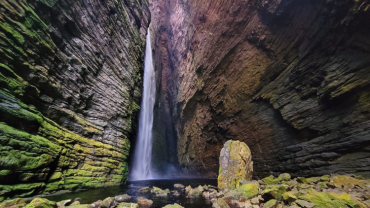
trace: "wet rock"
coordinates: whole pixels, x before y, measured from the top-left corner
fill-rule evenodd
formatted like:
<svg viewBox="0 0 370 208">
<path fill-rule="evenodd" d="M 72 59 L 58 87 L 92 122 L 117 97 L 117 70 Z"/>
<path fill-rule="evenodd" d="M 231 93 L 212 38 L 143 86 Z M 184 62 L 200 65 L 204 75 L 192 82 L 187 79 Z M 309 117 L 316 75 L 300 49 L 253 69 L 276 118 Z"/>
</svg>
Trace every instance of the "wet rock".
<svg viewBox="0 0 370 208">
<path fill-rule="evenodd" d="M 25 206 L 25 208 L 57 208 L 57 206 L 56 202 L 50 201 L 46 199 L 42 198 L 36 198 L 34 199 L 30 202 L 30 203 Z"/>
<path fill-rule="evenodd" d="M 217 198 L 219 199 L 213 201 L 212 206 L 212 208 L 230 208 L 230 207 L 226 202 L 224 199 L 220 198 Z"/>
<path fill-rule="evenodd" d="M 176 197 L 180 196 L 180 193 L 176 190 L 172 192 L 172 195 Z"/>
<path fill-rule="evenodd" d="M 153 193 L 158 197 L 165 197 L 170 193 L 169 189 L 167 189 L 163 190 L 159 188 L 154 186 L 152 190 L 152 194 Z"/>
<path fill-rule="evenodd" d="M 220 164 L 218 180 L 218 187 L 222 189 L 226 189 L 227 188 L 232 189 L 240 186 L 239 185 L 240 181 L 246 181 L 251 180 L 253 171 L 253 167 L 252 156 L 249 148 L 244 142 L 228 140 L 224 145 L 221 151 L 220 156 L 219 162 Z"/>
<path fill-rule="evenodd" d="M 105 199 L 100 203 L 99 208 L 110 208 L 113 204 L 115 200 L 115 198 L 113 197 L 109 197 Z"/>
<path fill-rule="evenodd" d="M 150 207 L 153 203 L 153 201 L 145 198 L 143 197 L 138 197 L 137 199 L 137 203 L 139 206 L 140 207 L 146 207 L 144 208 Z"/>
<path fill-rule="evenodd" d="M 185 189 L 185 193 L 186 197 L 191 198 L 195 198 L 201 196 L 204 190 L 202 186 L 199 186 L 195 188 L 190 187 L 192 186 L 187 186 Z"/>
<path fill-rule="evenodd" d="M 119 203 L 122 202 L 130 202 L 132 198 L 132 197 L 126 194 L 122 194 L 124 195 L 121 195 L 114 197 L 114 200 Z"/>
<path fill-rule="evenodd" d="M 205 199 L 209 199 L 210 197 L 210 193 L 207 191 L 206 191 L 202 193 L 202 195 Z"/>
<path fill-rule="evenodd" d="M 125 202 L 118 204 L 116 208 L 139 208 L 139 205 L 135 203 L 123 203 Z"/>
<path fill-rule="evenodd" d="M 277 200 L 273 199 L 270 200 L 263 205 L 263 208 L 277 208 L 279 203 L 278 202 Z"/>
<path fill-rule="evenodd" d="M 102 202 L 102 200 L 99 200 L 91 204 L 90 205 L 89 207 L 92 208 L 98 208 Z"/>
<path fill-rule="evenodd" d="M 149 193 L 153 190 L 149 187 L 144 187 L 138 190 L 139 193 L 147 194 L 145 193 Z"/>
<path fill-rule="evenodd" d="M 58 202 L 57 203 L 58 208 L 65 207 L 65 206 L 69 206 L 72 202 L 72 200 L 70 199 L 66 199 L 68 200 L 65 200 Z"/>
<path fill-rule="evenodd" d="M 184 185 L 180 184 L 174 184 L 174 188 L 177 189 L 183 189 L 186 187 Z"/>
<path fill-rule="evenodd" d="M 180 205 L 175 203 L 176 204 L 167 205 L 164 207 L 162 208 L 185 208 Z"/>
</svg>

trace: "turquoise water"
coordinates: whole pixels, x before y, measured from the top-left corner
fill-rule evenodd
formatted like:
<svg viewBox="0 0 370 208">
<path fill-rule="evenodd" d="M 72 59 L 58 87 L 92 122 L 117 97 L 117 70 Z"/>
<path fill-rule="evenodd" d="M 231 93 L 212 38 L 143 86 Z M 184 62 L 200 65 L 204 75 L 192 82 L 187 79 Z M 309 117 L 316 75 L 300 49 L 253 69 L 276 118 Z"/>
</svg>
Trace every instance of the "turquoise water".
<svg viewBox="0 0 370 208">
<path fill-rule="evenodd" d="M 127 183 L 127 185 L 116 187 L 109 187 L 89 190 L 78 192 L 67 193 L 55 196 L 49 196 L 44 198 L 54 201 L 59 201 L 69 199 L 81 198 L 81 204 L 89 204 L 99 200 L 102 200 L 108 197 L 113 197 L 122 194 L 127 194 L 133 197 L 132 202 L 136 202 L 136 197 L 144 197 L 153 200 L 153 204 L 150 208 L 159 208 L 169 204 L 177 203 L 181 205 L 186 208 L 211 208 L 212 206 L 211 202 L 205 199 L 201 196 L 194 199 L 186 198 L 183 193 L 178 197 L 174 197 L 170 195 L 167 197 L 157 197 L 152 194 L 142 194 L 138 193 L 138 189 L 145 187 L 151 187 L 155 186 L 163 189 L 167 189 L 174 190 L 173 186 L 176 182 L 182 184 L 186 186 L 190 185 L 194 188 L 200 185 L 210 185 L 217 186 L 217 179 L 173 179 L 169 180 L 158 180 L 136 181 L 132 181 Z"/>
</svg>

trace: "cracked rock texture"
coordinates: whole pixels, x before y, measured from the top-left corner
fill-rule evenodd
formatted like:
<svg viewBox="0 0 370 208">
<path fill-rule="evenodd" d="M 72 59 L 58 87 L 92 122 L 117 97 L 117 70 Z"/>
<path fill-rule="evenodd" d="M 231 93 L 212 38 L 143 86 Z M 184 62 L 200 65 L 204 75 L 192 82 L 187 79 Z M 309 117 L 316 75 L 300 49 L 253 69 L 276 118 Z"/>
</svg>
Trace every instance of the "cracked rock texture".
<svg viewBox="0 0 370 208">
<path fill-rule="evenodd" d="M 72 190 L 79 188 L 116 185 L 126 181 L 128 169 L 127 161 L 130 145 L 129 139 L 135 132 L 137 115 L 140 104 L 145 37 L 150 15 L 148 1 L 144 0 L 135 1 L 129 0 L 114 1 L 110 0 L 2 0 L 0 4 L 0 158 L 0 200 L 17 195 L 21 197 L 67 189 Z"/>
<path fill-rule="evenodd" d="M 225 188 L 230 189 L 234 189 L 239 187 L 239 185 L 246 181 L 250 181 L 252 179 L 253 169 L 253 163 L 250 148 L 243 142 L 230 140 L 225 143 L 223 148 L 221 149 L 219 163 L 220 167 L 218 177 L 218 188 L 225 189 Z"/>
<path fill-rule="evenodd" d="M 187 175 L 210 177 L 217 177 L 219 153 L 225 142 L 230 139 L 243 141 L 251 148 L 254 164 L 254 177 L 260 177 L 287 172 L 295 176 L 323 175 L 330 173 L 354 173 L 370 177 L 370 60 L 370 3 L 365 0 L 325 0 L 300 1 L 296 0 L 267 0 L 263 1 L 245 0 L 226 1 L 222 0 L 207 1 L 199 0 L 152 0 L 151 8 L 155 35 L 155 58 L 157 74 L 157 87 L 158 91 L 156 109 L 159 120 L 167 125 L 155 128 L 158 139 L 171 137 L 171 141 L 162 140 L 167 148 L 175 143 L 177 154 L 169 154 Z"/>
</svg>

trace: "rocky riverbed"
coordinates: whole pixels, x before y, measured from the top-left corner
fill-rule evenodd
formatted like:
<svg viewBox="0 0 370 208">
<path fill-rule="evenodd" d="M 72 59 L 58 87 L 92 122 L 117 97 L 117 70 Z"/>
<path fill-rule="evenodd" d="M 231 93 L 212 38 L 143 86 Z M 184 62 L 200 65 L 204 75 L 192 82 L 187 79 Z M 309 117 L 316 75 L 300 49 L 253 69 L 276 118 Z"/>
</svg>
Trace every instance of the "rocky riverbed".
<svg viewBox="0 0 370 208">
<path fill-rule="evenodd" d="M 212 208 L 234 208 L 238 207 L 265 208 L 280 208 L 284 207 L 297 208 L 318 208 L 322 207 L 339 208 L 349 208 L 354 207 L 363 208 L 370 207 L 370 180 L 354 175 L 326 175 L 319 177 L 315 177 L 307 178 L 299 177 L 292 179 L 289 174 L 285 173 L 277 177 L 271 176 L 258 180 L 240 182 L 235 189 L 221 189 L 211 185 L 207 185 L 195 187 L 188 186 L 181 184 L 174 184 L 173 189 L 163 189 L 154 186 L 141 188 L 137 193 L 146 194 L 151 194 L 157 197 L 177 197 L 184 196 L 188 198 L 197 198 L 202 197 L 212 202 Z M 153 200 L 142 197 L 132 197 L 126 194 L 110 197 L 89 204 L 80 204 L 80 199 L 70 199 L 57 202 L 48 200 L 43 198 L 36 198 L 31 201 L 24 199 L 15 199 L 6 201 L 0 204 L 0 208 L 12 207 L 13 208 L 60 208 L 64 207 L 73 208 L 126 208 L 151 207 Z M 166 208 L 179 207 L 183 207 L 179 204 L 171 204 L 166 206 Z"/>
</svg>

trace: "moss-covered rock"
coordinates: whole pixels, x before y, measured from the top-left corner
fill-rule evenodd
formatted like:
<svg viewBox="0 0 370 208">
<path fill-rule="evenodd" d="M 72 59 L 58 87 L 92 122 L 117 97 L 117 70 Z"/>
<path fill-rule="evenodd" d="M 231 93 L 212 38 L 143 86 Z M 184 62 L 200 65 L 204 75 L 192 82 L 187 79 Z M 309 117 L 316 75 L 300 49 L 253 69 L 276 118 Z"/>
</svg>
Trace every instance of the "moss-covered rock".
<svg viewBox="0 0 370 208">
<path fill-rule="evenodd" d="M 57 206 L 56 202 L 50 201 L 46 199 L 42 198 L 36 198 L 34 199 L 30 202 L 30 203 L 25 206 L 25 208 L 57 208 Z"/>
<path fill-rule="evenodd" d="M 263 208 L 277 208 L 279 204 L 277 200 L 273 199 L 270 200 L 264 204 Z"/>
<path fill-rule="evenodd" d="M 365 187 L 365 183 L 362 181 L 352 177 L 343 175 L 337 175 L 332 177 L 333 184 L 338 187 L 345 188 L 355 188 L 353 187 L 357 186 L 364 188 Z"/>
<path fill-rule="evenodd" d="M 0 0 L 0 166 L 0 181 L 6 179 L 8 183 L 0 183 L 0 201 L 15 197 L 25 197 L 43 193 L 53 193 L 61 190 L 118 185 L 127 181 L 128 175 L 127 159 L 130 147 L 129 137 L 136 120 L 139 109 L 142 63 L 145 41 L 142 37 L 141 29 L 146 29 L 149 16 L 147 0 L 132 2 L 128 5 L 121 2 L 113 2 L 115 15 L 104 17 L 110 9 L 105 2 L 93 2 L 98 21 L 102 30 L 106 31 L 105 37 L 84 39 L 84 32 L 90 35 L 95 32 L 95 25 L 85 24 L 83 16 L 90 7 L 75 1 L 45 0 L 28 1 L 24 0 Z M 111 23 L 120 18 L 119 24 L 127 28 L 126 32 L 114 29 Z M 113 46 L 105 47 L 109 42 L 116 42 Z M 122 74 L 117 78 L 117 71 L 111 69 L 116 68 Z M 137 18 L 141 19 L 141 24 L 134 23 Z M 100 72 L 105 75 L 99 76 Z"/>
<path fill-rule="evenodd" d="M 113 204 L 115 200 L 114 197 L 109 197 L 105 199 L 100 203 L 100 208 L 110 208 Z"/>
<path fill-rule="evenodd" d="M 142 193 L 150 193 L 152 189 L 149 187 L 144 187 L 138 190 L 140 191 L 137 192 Z"/>
<path fill-rule="evenodd" d="M 244 199 L 242 200 L 250 199 L 258 195 L 259 191 L 259 185 L 257 181 L 253 181 L 239 187 L 239 188 L 233 190 L 229 190 L 229 191 L 225 193 L 225 198 Z"/>
<path fill-rule="evenodd" d="M 226 202 L 224 199 L 220 198 L 219 198 L 213 202 L 212 207 L 213 208 L 230 208 L 230 207 Z M 168 208 L 170 208 L 169 206 Z"/>
<path fill-rule="evenodd" d="M 228 140 L 224 145 L 221 151 L 220 156 L 220 165 L 218 179 L 218 187 L 222 189 L 231 189 L 238 188 L 241 182 L 251 180 L 252 175 L 253 171 L 253 164 L 252 159 L 251 152 L 248 146 L 244 142 Z"/>
<path fill-rule="evenodd" d="M 361 202 L 357 199 L 350 195 L 346 193 L 324 192 L 318 192 L 315 190 L 311 189 L 306 192 L 308 193 L 299 196 L 299 199 L 302 199 L 312 203 L 319 207 L 329 207 L 336 208 L 353 207 L 364 208 L 368 206 Z"/>
<path fill-rule="evenodd" d="M 1 203 L 0 204 L 0 208 L 6 208 L 10 207 L 15 208 L 19 208 L 23 207 L 27 204 L 25 199 L 19 198 L 15 198 L 17 199 L 8 200 Z"/>
<path fill-rule="evenodd" d="M 290 174 L 286 173 L 282 173 L 284 174 L 280 174 L 276 179 L 273 175 L 271 175 L 262 179 L 261 182 L 263 184 L 270 185 L 274 184 L 278 184 L 285 181 L 289 181 L 291 178 Z"/>
<path fill-rule="evenodd" d="M 134 203 L 121 203 L 117 205 L 117 208 L 138 208 L 139 207 L 138 204 Z"/>
<path fill-rule="evenodd" d="M 140 207 L 150 207 L 153 203 L 153 201 L 149 199 L 147 199 L 143 197 L 138 197 L 137 199 L 137 203 L 139 206 Z"/>
<path fill-rule="evenodd" d="M 289 203 L 293 202 L 298 199 L 292 192 L 286 192 L 282 194 L 282 198 L 285 202 Z"/>
<path fill-rule="evenodd" d="M 154 186 L 152 190 L 152 193 L 156 194 L 156 196 L 163 197 L 167 196 L 170 192 L 169 189 L 167 189 L 163 190 L 159 188 Z"/>
<path fill-rule="evenodd" d="M 263 190 L 261 194 L 265 197 L 263 198 L 271 198 L 279 200 L 282 200 L 283 198 L 283 194 L 287 192 L 287 190 L 288 186 L 284 184 L 285 185 L 267 185 L 265 189 Z"/>
</svg>

